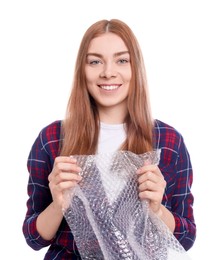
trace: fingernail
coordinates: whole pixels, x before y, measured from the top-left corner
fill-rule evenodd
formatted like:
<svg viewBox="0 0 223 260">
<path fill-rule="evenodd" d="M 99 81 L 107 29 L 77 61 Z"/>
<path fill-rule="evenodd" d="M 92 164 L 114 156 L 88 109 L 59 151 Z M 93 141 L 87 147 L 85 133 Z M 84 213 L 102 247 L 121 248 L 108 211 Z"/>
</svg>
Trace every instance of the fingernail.
<svg viewBox="0 0 223 260">
<path fill-rule="evenodd" d="M 139 169 L 135 172 L 138 174 L 142 173 L 141 172 L 141 169 Z"/>
<path fill-rule="evenodd" d="M 146 165 L 150 165 L 151 164 L 149 160 L 147 160 L 143 163 Z"/>
<path fill-rule="evenodd" d="M 75 156 L 71 155 L 69 157 L 75 162 L 77 162 L 77 159 L 73 157 Z"/>
</svg>

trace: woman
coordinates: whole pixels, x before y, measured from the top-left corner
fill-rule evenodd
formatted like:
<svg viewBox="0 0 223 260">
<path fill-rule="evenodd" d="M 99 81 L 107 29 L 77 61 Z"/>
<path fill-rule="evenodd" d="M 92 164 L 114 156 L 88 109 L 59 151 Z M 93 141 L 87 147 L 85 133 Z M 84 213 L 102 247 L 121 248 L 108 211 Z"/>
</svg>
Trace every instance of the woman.
<svg viewBox="0 0 223 260">
<path fill-rule="evenodd" d="M 76 244 L 68 225 L 63 216 L 62 210 L 64 203 L 64 191 L 75 186 L 82 178 L 78 173 L 82 170 L 70 155 L 86 155 L 123 150 L 131 151 L 136 154 L 140 154 L 157 149 L 161 149 L 160 161 L 158 166 L 145 164 L 137 170 L 139 195 L 140 199 L 149 201 L 149 206 L 156 215 L 165 223 L 181 244 L 187 251 L 191 248 L 195 240 L 196 230 L 193 213 L 193 197 L 191 190 L 193 173 L 189 154 L 180 133 L 167 124 L 152 118 L 147 90 L 146 76 L 143 59 L 138 42 L 130 28 L 120 20 L 113 19 L 109 21 L 105 20 L 98 21 L 89 28 L 84 35 L 78 52 L 73 85 L 67 108 L 66 118 L 62 121 L 56 121 L 43 128 L 33 145 L 28 158 L 28 167 L 29 173 L 27 211 L 23 226 L 23 232 L 29 246 L 36 250 L 49 246 L 45 259 L 80 259 Z"/>
</svg>

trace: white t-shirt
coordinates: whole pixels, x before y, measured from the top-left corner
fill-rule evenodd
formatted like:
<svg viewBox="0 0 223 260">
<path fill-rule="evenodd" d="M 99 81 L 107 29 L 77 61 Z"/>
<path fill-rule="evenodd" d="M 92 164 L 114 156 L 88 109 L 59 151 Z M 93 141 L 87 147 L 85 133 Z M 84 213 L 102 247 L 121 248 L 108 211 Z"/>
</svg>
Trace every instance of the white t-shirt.
<svg viewBox="0 0 223 260">
<path fill-rule="evenodd" d="M 125 141 L 126 137 L 126 132 L 124 128 L 124 124 L 108 124 L 101 122 L 100 123 L 100 130 L 98 144 L 98 153 L 109 153 L 117 151 L 122 143 Z"/>
<path fill-rule="evenodd" d="M 126 132 L 124 128 L 124 124 L 106 124 L 102 122 L 100 124 L 100 129 L 98 147 L 98 156 L 96 160 L 97 167 L 98 167 L 105 192 L 107 196 L 108 201 L 112 204 L 116 199 L 125 186 L 126 180 L 122 178 L 117 178 L 117 176 L 110 173 L 110 166 L 112 157 L 112 153 L 117 151 L 126 138 Z M 102 155 L 102 157 L 99 156 Z"/>
</svg>

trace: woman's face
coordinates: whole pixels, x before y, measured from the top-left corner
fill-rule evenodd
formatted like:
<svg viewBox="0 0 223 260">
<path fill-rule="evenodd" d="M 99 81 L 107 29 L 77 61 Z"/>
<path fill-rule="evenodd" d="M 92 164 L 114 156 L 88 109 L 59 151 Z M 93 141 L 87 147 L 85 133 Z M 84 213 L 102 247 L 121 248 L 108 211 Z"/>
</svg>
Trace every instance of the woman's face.
<svg viewBox="0 0 223 260">
<path fill-rule="evenodd" d="M 88 90 L 90 94 L 94 99 L 97 105 L 100 113 L 100 109 L 109 109 L 111 108 L 126 109 L 127 105 L 127 100 L 129 89 L 130 82 L 132 74 L 131 70 L 130 59 L 130 55 L 128 50 L 125 44 L 121 38 L 115 34 L 111 33 L 106 33 L 102 35 L 93 39 L 90 43 L 87 54 L 85 70 Z"/>
</svg>

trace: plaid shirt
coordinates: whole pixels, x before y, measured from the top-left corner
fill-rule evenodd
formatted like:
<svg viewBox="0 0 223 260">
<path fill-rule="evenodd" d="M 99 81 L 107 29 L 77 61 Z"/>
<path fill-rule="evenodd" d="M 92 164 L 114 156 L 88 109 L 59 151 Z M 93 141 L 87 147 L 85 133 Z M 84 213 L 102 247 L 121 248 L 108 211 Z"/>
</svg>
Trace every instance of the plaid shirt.
<svg viewBox="0 0 223 260">
<path fill-rule="evenodd" d="M 40 249 L 47 246 L 50 246 L 46 254 L 44 259 L 80 259 L 73 236 L 64 218 L 55 237 L 49 241 L 44 240 L 39 234 L 36 228 L 36 221 L 38 216 L 52 201 L 50 190 L 48 184 L 48 176 L 52 170 L 55 157 L 58 156 L 60 137 L 61 121 L 55 121 L 43 129 L 36 139 L 32 147 L 29 155 L 27 164 L 29 173 L 27 211 L 23 226 L 23 230 L 24 236 L 29 246 L 36 250 Z M 189 154 L 183 140 L 182 135 L 172 127 L 156 119 L 155 124 L 156 148 L 161 148 L 161 154 L 159 167 L 167 183 L 165 192 L 162 203 L 165 207 L 171 211 L 174 216 L 176 224 L 174 235 L 186 250 L 190 249 L 195 241 L 196 233 L 196 227 L 193 214 L 193 203 L 194 199 L 191 191 L 191 187 L 193 179 L 193 173 Z"/>
</svg>

